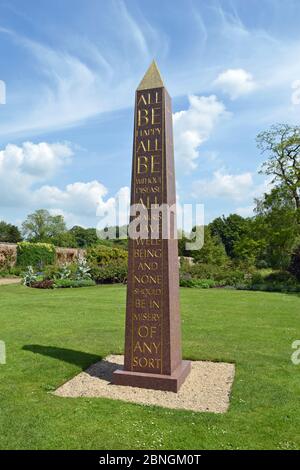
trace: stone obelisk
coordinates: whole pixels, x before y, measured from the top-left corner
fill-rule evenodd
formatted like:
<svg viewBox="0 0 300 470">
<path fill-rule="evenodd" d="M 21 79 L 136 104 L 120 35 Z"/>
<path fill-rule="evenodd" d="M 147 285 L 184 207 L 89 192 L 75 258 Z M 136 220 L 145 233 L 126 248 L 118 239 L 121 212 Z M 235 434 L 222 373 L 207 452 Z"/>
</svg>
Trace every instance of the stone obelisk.
<svg viewBox="0 0 300 470">
<path fill-rule="evenodd" d="M 129 252 L 126 321 L 124 370 L 116 370 L 112 377 L 115 384 L 177 392 L 190 371 L 190 361 L 182 361 L 181 348 L 181 329 L 179 307 L 179 273 L 177 240 L 174 235 L 176 231 L 176 217 L 175 208 L 176 200 L 171 101 L 155 62 L 153 61 L 136 91 L 131 196 L 131 204 L 141 204 L 147 209 L 150 218 L 151 207 L 165 205 L 170 209 L 168 215 L 169 235 L 164 237 L 162 228 L 164 213 L 159 216 L 159 235 L 152 239 L 151 229 L 147 238 L 129 238 Z"/>
</svg>

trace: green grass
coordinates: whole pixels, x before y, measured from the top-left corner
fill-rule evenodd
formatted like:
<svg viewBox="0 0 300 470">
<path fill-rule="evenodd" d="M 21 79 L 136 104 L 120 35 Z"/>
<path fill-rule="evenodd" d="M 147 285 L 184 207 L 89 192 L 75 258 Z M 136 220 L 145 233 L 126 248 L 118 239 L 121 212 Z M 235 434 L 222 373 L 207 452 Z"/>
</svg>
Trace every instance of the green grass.
<svg viewBox="0 0 300 470">
<path fill-rule="evenodd" d="M 7 365 L 0 365 L 0 449 L 66 449 L 230 449 L 246 448 L 265 449 L 300 449 L 300 367 L 291 364 L 292 342 L 300 337 L 300 297 L 296 295 L 216 289 L 207 290 L 181 289 L 181 308 L 183 323 L 183 352 L 184 358 L 236 362 L 236 373 L 229 412 L 225 414 L 198 413 L 137 405 L 107 399 L 67 398 L 55 397 L 49 392 L 94 362 L 110 353 L 122 353 L 124 332 L 125 290 L 124 286 L 107 286 L 46 291 L 16 286 L 1 286 L 0 291 L 0 339 L 7 343 Z"/>
</svg>

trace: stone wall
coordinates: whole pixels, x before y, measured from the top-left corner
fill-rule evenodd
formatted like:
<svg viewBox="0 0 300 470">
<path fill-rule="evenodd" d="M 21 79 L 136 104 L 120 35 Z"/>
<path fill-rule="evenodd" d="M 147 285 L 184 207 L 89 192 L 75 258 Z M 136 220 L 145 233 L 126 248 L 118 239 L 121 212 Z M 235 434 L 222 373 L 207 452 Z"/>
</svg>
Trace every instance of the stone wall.
<svg viewBox="0 0 300 470">
<path fill-rule="evenodd" d="M 17 253 L 17 245 L 8 243 L 0 243 L 0 269 L 5 268 L 12 267 L 16 265 Z M 66 263 L 70 263 L 76 260 L 78 256 L 85 256 L 85 250 L 77 248 L 64 248 L 56 247 L 57 261 L 59 265 Z"/>
</svg>

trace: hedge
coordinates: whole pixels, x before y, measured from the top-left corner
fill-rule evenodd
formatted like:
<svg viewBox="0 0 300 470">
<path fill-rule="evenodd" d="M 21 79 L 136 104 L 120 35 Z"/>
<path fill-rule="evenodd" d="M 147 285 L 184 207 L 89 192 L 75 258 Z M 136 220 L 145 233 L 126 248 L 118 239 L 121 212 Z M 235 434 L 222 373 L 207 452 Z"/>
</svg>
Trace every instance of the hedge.
<svg viewBox="0 0 300 470">
<path fill-rule="evenodd" d="M 50 265 L 55 263 L 56 257 L 56 251 L 54 245 L 46 243 L 38 243 L 22 242 L 17 243 L 17 265 L 23 267 L 32 266 L 36 268 L 42 269 L 46 265 Z"/>
<path fill-rule="evenodd" d="M 95 281 L 94 281 L 90 279 L 74 280 L 70 279 L 59 279 L 54 281 L 54 287 L 57 288 L 70 288 L 89 287 L 94 286 L 96 285 Z"/>
<path fill-rule="evenodd" d="M 110 247 L 103 245 L 99 244 L 88 248 L 86 254 L 86 258 L 89 263 L 93 265 L 99 266 L 108 265 L 112 262 L 118 262 L 127 261 L 128 257 L 128 253 L 126 250 L 116 247 Z"/>
<path fill-rule="evenodd" d="M 108 265 L 98 266 L 92 266 L 91 273 L 92 278 L 96 281 L 97 284 L 118 283 L 125 283 L 127 279 L 127 261 L 123 260 L 121 261 L 111 261 Z"/>
</svg>

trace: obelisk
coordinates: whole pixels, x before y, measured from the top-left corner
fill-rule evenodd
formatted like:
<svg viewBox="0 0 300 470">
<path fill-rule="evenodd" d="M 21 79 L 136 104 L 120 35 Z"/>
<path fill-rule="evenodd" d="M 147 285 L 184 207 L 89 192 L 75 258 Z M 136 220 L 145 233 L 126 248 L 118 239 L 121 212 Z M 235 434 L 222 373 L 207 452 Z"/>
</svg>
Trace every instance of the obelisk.
<svg viewBox="0 0 300 470">
<path fill-rule="evenodd" d="M 148 228 L 148 238 L 129 238 L 129 250 L 124 368 L 113 373 L 114 384 L 177 392 L 190 371 L 190 361 L 182 361 L 181 344 L 181 328 L 179 308 L 179 278 L 178 249 L 176 235 L 176 215 L 175 210 L 176 200 L 172 122 L 171 99 L 165 87 L 155 61 L 153 61 L 136 91 L 131 196 L 131 205 L 141 204 L 146 208 L 150 219 L 151 207 L 159 207 L 163 204 L 170 209 L 168 216 L 169 235 L 165 237 L 162 227 L 164 214 L 160 214 L 158 236 L 152 238 L 153 232 Z"/>
</svg>

